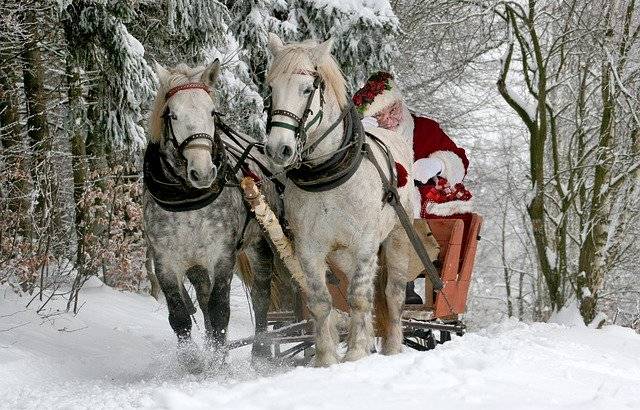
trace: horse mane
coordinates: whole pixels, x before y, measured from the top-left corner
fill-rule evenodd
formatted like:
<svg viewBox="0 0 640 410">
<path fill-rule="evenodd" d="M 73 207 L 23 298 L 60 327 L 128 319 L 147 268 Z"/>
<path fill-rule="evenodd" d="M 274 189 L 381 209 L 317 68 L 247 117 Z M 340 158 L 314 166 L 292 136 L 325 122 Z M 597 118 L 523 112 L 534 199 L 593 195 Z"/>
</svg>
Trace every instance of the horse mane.
<svg viewBox="0 0 640 410">
<path fill-rule="evenodd" d="M 149 126 L 148 141 L 154 143 L 159 143 L 162 139 L 164 123 L 162 116 L 166 108 L 166 100 L 165 95 L 170 89 L 178 85 L 191 82 L 200 82 L 200 78 L 206 67 L 200 66 L 192 68 L 183 63 L 175 67 L 166 69 L 171 73 L 168 81 L 160 81 L 160 85 L 158 89 L 149 120 Z"/>
<path fill-rule="evenodd" d="M 315 67 L 310 67 L 305 64 L 306 58 L 311 62 L 316 64 L 315 69 L 320 77 L 333 92 L 341 109 L 344 109 L 348 104 L 349 100 L 346 87 L 346 81 L 342 72 L 334 57 L 330 54 L 321 61 L 316 61 L 311 51 L 319 44 L 311 39 L 301 43 L 293 43 L 284 46 L 275 56 L 267 76 L 267 82 L 275 81 L 283 78 L 287 78 L 294 72 L 298 70 L 313 70 Z"/>
</svg>

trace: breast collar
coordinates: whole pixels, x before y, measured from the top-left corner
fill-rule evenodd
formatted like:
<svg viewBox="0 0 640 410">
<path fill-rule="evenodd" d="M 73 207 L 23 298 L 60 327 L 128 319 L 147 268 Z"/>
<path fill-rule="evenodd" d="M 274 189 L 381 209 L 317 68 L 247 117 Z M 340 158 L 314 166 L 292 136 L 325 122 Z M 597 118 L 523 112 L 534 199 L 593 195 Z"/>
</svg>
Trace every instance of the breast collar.
<svg viewBox="0 0 640 410">
<path fill-rule="evenodd" d="M 356 107 L 351 104 L 342 115 L 343 135 L 341 144 L 334 155 L 327 160 L 317 165 L 313 165 L 304 163 L 298 167 L 288 171 L 286 175 L 298 188 L 311 192 L 320 192 L 329 190 L 337 187 L 349 180 L 359 167 L 364 153 L 363 147 L 365 135 Z"/>
</svg>

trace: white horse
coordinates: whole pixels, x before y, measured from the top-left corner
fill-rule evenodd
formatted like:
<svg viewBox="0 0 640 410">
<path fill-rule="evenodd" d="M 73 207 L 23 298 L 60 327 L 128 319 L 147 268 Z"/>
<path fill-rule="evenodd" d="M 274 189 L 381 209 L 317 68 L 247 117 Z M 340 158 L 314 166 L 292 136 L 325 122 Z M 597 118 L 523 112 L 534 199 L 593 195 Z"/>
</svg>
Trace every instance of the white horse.
<svg viewBox="0 0 640 410">
<path fill-rule="evenodd" d="M 378 253 L 381 248 L 386 255 L 384 268 L 388 273 L 385 290 L 387 311 L 378 313 L 387 321 L 382 328 L 383 354 L 399 353 L 402 348 L 401 312 L 404 299 L 410 247 L 408 240 L 392 207 L 382 201 L 385 190 L 380 176 L 373 163 L 367 157 L 355 164 L 355 172 L 327 190 L 312 192 L 300 188 L 292 174 L 320 168 L 335 155 L 341 155 L 350 150 L 347 139 L 357 136 L 344 134 L 345 128 L 362 133 L 359 121 L 348 123 L 354 110 L 347 94 L 345 80 L 331 52 L 332 40 L 319 44 L 311 41 L 286 45 L 274 34 L 270 34 L 269 47 L 274 57 L 267 78 L 272 94 L 270 129 L 265 146 L 268 157 L 274 165 L 288 169 L 285 193 L 285 213 L 294 237 L 295 251 L 302 265 L 309 286 L 308 305 L 315 322 L 316 342 L 316 366 L 326 366 L 340 361 L 336 350 L 339 341 L 334 320 L 331 314 L 332 302 L 326 283 L 328 262 L 344 271 L 349 280 L 348 299 L 351 314 L 345 361 L 353 361 L 368 355 L 374 347 L 372 316 L 374 285 L 378 264 Z M 413 158 L 412 146 L 399 134 L 385 129 L 371 127 L 366 130 L 380 138 L 389 148 L 395 160 L 411 173 Z M 383 150 L 370 138 L 366 137 L 377 161 L 385 171 L 387 179 L 391 177 Z M 408 187 L 398 188 L 400 203 L 407 209 L 412 209 L 412 194 Z M 335 173 L 343 172 L 344 162 L 335 166 Z M 295 170 L 302 163 L 307 165 Z M 410 173 L 407 180 L 413 181 Z"/>
</svg>

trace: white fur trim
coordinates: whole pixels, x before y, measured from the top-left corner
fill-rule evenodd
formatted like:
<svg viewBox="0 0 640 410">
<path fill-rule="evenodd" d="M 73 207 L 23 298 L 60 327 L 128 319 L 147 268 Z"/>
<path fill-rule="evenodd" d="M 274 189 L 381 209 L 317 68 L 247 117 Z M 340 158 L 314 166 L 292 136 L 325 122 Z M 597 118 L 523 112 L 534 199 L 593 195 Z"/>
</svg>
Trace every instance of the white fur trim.
<svg viewBox="0 0 640 410">
<path fill-rule="evenodd" d="M 473 211 L 473 199 L 465 201 L 457 200 L 444 203 L 430 203 L 432 202 L 425 203 L 425 210 L 427 214 L 439 216 L 450 216 L 456 214 L 462 214 L 469 213 Z"/>
<path fill-rule="evenodd" d="M 463 181 L 465 174 L 465 169 L 461 157 L 450 151 L 437 151 L 428 156 L 431 158 L 435 158 L 440 160 L 443 164 L 443 168 L 440 174 L 441 177 L 447 179 L 450 185 L 452 186 Z"/>
<path fill-rule="evenodd" d="M 405 139 L 409 143 L 413 146 L 414 121 L 413 117 L 410 112 L 407 106 L 403 102 L 403 110 L 402 119 L 397 129 L 396 128 L 396 132 L 402 134 Z"/>
<path fill-rule="evenodd" d="M 361 121 L 363 125 L 364 128 L 373 127 L 378 128 L 379 126 L 378 122 L 377 122 L 376 118 L 369 116 L 365 116 Z"/>
<path fill-rule="evenodd" d="M 413 169 L 414 179 L 419 181 L 423 183 L 427 183 L 431 179 L 443 171 L 444 165 L 440 159 L 432 157 L 427 158 L 422 158 L 415 161 L 413 165 Z"/>
</svg>

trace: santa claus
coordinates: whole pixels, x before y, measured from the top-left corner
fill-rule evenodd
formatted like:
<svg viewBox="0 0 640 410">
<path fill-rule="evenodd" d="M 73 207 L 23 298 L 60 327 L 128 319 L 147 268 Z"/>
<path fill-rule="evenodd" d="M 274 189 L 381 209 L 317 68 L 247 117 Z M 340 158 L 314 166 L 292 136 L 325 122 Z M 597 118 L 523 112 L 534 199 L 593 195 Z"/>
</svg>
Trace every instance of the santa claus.
<svg viewBox="0 0 640 410">
<path fill-rule="evenodd" d="M 372 126 L 393 130 L 403 135 L 414 148 L 413 176 L 415 189 L 414 194 L 414 214 L 416 218 L 463 217 L 471 211 L 471 194 L 463 185 L 469 163 L 464 150 L 456 145 L 434 120 L 411 113 L 404 102 L 392 75 L 385 72 L 377 72 L 371 76 L 363 87 L 353 97 L 353 102 L 362 115 L 365 128 Z M 407 289 L 407 303 L 421 303 L 420 297 L 413 291 L 412 282 Z M 396 164 L 398 176 L 398 185 L 403 186 L 406 182 L 407 171 L 400 164 Z"/>
</svg>

